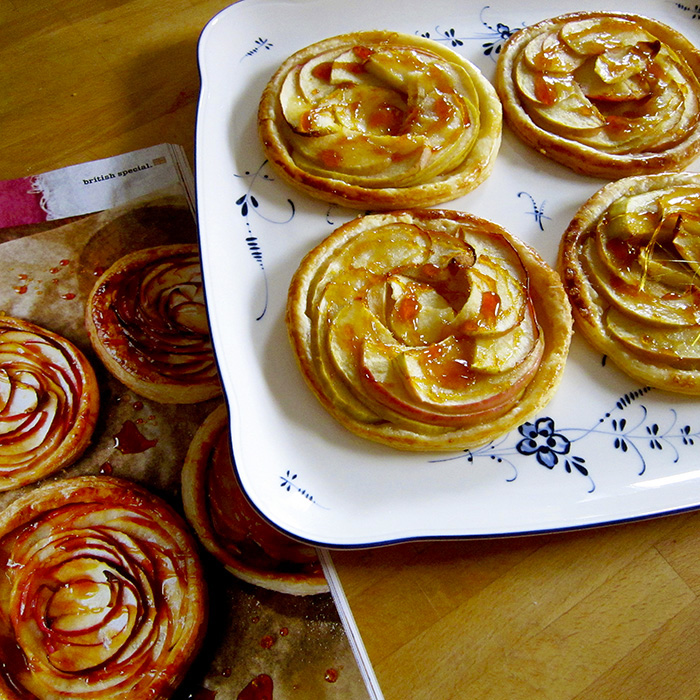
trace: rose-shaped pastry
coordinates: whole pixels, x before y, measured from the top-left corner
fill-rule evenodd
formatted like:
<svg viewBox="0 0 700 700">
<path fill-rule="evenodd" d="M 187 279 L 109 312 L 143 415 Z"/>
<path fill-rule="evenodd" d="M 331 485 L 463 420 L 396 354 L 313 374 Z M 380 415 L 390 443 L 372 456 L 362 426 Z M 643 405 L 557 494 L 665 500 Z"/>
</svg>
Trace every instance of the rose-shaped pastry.
<svg viewBox="0 0 700 700">
<path fill-rule="evenodd" d="M 208 324 L 197 244 L 159 246 L 136 251 L 119 259 L 98 279 L 88 298 L 86 309 L 86 328 L 91 342 L 97 354 L 111 373 L 134 392 L 146 398 L 163 403 L 195 403 L 209 399 L 219 394 L 221 390 Z"/>
<path fill-rule="evenodd" d="M 700 175 L 692 173 L 664 173 L 622 179 L 602 188 L 581 207 L 565 232 L 560 247 L 560 269 L 578 327 L 593 346 L 608 356 L 626 373 L 638 380 L 663 389 L 690 394 L 700 394 L 700 209 Z"/>
<path fill-rule="evenodd" d="M 285 61 L 266 86 L 259 107 L 258 122 L 263 148 L 270 162 L 289 183 L 311 195 L 330 202 L 363 209 L 380 209 L 425 206 L 453 199 L 478 186 L 490 174 L 501 140 L 502 109 L 494 89 L 476 67 L 454 52 L 429 39 L 384 31 L 365 31 L 329 38 L 300 50 Z"/>
<path fill-rule="evenodd" d="M 186 515 L 204 546 L 233 574 L 244 581 L 272 590 L 293 595 L 306 595 L 329 591 L 315 548 L 301 544 L 283 534 L 264 521 L 249 503 L 239 487 L 232 462 L 229 438 L 229 421 L 226 406 L 222 404 L 209 415 L 197 432 L 189 448 L 182 472 L 182 494 Z"/>
<path fill-rule="evenodd" d="M 84 354 L 68 340 L 52 332 L 20 319 L 0 315 L 0 492 L 34 482 L 76 461 L 82 454 L 91 440 L 99 410 L 99 392 L 94 372 Z"/>
<path fill-rule="evenodd" d="M 303 375 L 324 406 L 345 426 L 361 436 L 399 448 L 418 450 L 466 448 L 483 444 L 521 424 L 548 402 L 558 385 L 569 348 L 572 321 L 568 302 L 557 274 L 530 248 L 493 223 L 465 213 L 427 209 L 363 216 L 339 228 L 303 259 L 290 285 L 286 324 Z"/>
<path fill-rule="evenodd" d="M 667 170 L 679 170 L 695 158 L 700 148 L 700 81 L 700 52 L 676 30 L 655 20 L 634 15 L 599 12 L 580 12 L 545 20 L 515 33 L 506 43 L 498 59 L 496 86 L 502 101 L 507 122 L 524 141 L 548 157 L 584 174 L 612 179 Z"/>
<path fill-rule="evenodd" d="M 69 700 L 155 700 L 170 697 L 199 648 L 205 628 L 206 599 L 201 569 L 193 542 L 180 517 L 162 501 L 134 483 L 111 478 L 89 476 L 49 482 L 15 501 L 0 516 L 0 558 L 3 574 L 0 578 L 0 696 L 7 699 Z"/>
</svg>

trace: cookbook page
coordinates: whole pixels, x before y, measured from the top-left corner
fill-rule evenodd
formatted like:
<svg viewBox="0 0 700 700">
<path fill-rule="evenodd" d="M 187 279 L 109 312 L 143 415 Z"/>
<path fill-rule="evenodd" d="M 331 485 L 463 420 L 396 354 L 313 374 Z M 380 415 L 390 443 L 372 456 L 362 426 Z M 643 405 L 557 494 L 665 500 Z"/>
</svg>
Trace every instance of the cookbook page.
<svg viewBox="0 0 700 700">
<path fill-rule="evenodd" d="M 380 694 L 327 553 L 314 552 L 294 570 L 303 587 L 288 588 L 270 552 L 263 552 L 258 540 L 249 544 L 253 565 L 236 570 L 238 559 L 221 560 L 219 551 L 198 540 L 201 533 L 183 503 L 193 482 L 183 482 L 183 466 L 206 419 L 226 407 L 220 391 L 193 402 L 162 402 L 141 394 L 121 381 L 99 357 L 84 325 L 91 293 L 106 271 L 138 250 L 197 245 L 192 175 L 181 148 L 165 145 L 19 180 L 0 182 L 0 317 L 24 320 L 68 340 L 84 353 L 96 373 L 101 407 L 90 443 L 78 459 L 45 477 L 0 490 L 0 508 L 4 509 L 21 496 L 28 495 L 46 483 L 88 475 L 125 479 L 137 483 L 170 505 L 193 532 L 204 568 L 209 612 L 203 646 L 173 697 L 212 700 L 216 698 L 292 698 L 360 700 Z M 0 424 L 0 453 L 10 438 Z M 257 564 L 262 571 L 262 580 L 254 577 Z"/>
</svg>

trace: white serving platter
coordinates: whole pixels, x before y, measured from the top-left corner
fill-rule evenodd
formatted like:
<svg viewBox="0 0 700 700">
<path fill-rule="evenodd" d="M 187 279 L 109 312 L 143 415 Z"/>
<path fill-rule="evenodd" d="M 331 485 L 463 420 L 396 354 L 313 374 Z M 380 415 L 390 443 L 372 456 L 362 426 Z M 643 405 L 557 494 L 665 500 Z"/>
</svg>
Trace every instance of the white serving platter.
<svg viewBox="0 0 700 700">
<path fill-rule="evenodd" d="M 231 437 L 239 480 L 248 497 L 264 517 L 294 537 L 326 547 L 364 547 L 418 539 L 489 537 L 581 528 L 678 512 L 700 506 L 700 400 L 647 389 L 633 382 L 576 335 L 560 390 L 541 416 L 493 443 L 473 451 L 429 454 L 401 452 L 360 439 L 337 424 L 310 393 L 296 367 L 283 325 L 288 283 L 303 254 L 357 213 L 310 199 L 280 182 L 268 166 L 257 138 L 256 113 L 261 91 L 278 65 L 291 53 L 315 41 L 347 31 L 379 28 L 426 35 L 465 56 L 493 80 L 498 49 L 513 30 L 547 17 L 584 8 L 644 13 L 672 25 L 700 46 L 700 12 L 696 6 L 661 0 L 622 0 L 612 4 L 560 0 L 486 4 L 472 0 L 243 0 L 216 15 L 204 29 L 198 46 L 202 84 L 196 133 L 196 183 L 202 260 L 212 333 L 231 418 Z M 603 181 L 576 175 L 526 148 L 505 127 L 502 147 L 492 176 L 474 192 L 441 207 L 466 211 L 493 220 L 538 249 L 553 265 L 560 236 L 581 203 L 602 186 Z M 536 439 L 535 449 L 524 449 L 525 434 Z"/>
</svg>

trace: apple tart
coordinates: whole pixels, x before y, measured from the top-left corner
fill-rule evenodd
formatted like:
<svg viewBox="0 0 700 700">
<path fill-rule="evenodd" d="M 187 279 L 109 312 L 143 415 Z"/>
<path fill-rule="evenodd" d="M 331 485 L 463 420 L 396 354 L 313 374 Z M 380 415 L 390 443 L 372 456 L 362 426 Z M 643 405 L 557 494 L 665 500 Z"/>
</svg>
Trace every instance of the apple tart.
<svg viewBox="0 0 700 700">
<path fill-rule="evenodd" d="M 86 309 L 86 328 L 94 350 L 110 372 L 126 386 L 141 396 L 162 403 L 196 403 L 218 396 L 221 390 L 215 358 L 209 331 L 198 248 L 195 243 L 158 246 L 139 250 L 120 258 L 100 276 L 88 297 Z"/>
<path fill-rule="evenodd" d="M 92 438 L 99 411 L 99 390 L 93 369 L 86 357 L 75 345 L 62 336 L 18 318 L 0 316 L 0 492 L 32 483 L 73 463 L 82 455 Z"/>
<path fill-rule="evenodd" d="M 247 500 L 237 481 L 231 455 L 228 410 L 223 403 L 213 411 L 199 428 L 188 450 L 182 472 L 182 494 L 186 515 L 205 548 L 225 566 L 227 570 L 240 579 L 267 589 L 294 595 L 308 595 L 329 591 L 315 548 L 297 542 L 277 530 L 262 519 Z"/>
<path fill-rule="evenodd" d="M 496 87 L 502 102 L 506 121 L 525 142 L 546 156 L 580 173 L 608 179 L 682 169 L 697 156 L 700 146 L 700 53 L 681 33 L 659 21 L 637 15 L 582 11 L 545 20 L 516 32 L 506 43 L 498 59 Z"/>
<path fill-rule="evenodd" d="M 700 174 L 686 172 L 624 178 L 602 188 L 581 207 L 569 225 L 561 241 L 559 265 L 565 288 L 570 298 L 577 326 L 592 345 L 611 359 L 627 374 L 644 383 L 666 390 L 689 394 L 700 394 L 700 202 Z"/>
<path fill-rule="evenodd" d="M 386 31 L 362 31 L 332 37 L 301 49 L 282 64 L 263 91 L 258 113 L 259 132 L 266 157 L 288 183 L 310 195 L 329 202 L 364 209 L 389 209 L 430 205 L 454 199 L 478 186 L 491 172 L 501 141 L 502 109 L 495 90 L 475 66 L 455 52 L 427 38 Z"/>
<path fill-rule="evenodd" d="M 194 541 L 185 528 L 184 521 L 164 502 L 140 486 L 124 480 L 108 477 L 87 476 L 49 482 L 15 500 L 0 516 L 0 559 L 3 575 L 0 579 L 0 696 L 9 700 L 69 698 L 73 700 L 156 700 L 170 697 L 199 649 L 206 626 L 206 598 L 203 577 Z"/>
<path fill-rule="evenodd" d="M 403 450 L 448 450 L 483 445 L 525 421 L 549 402 L 559 384 L 570 344 L 572 322 L 569 304 L 558 276 L 535 251 L 495 224 L 466 213 L 426 209 L 369 215 L 344 224 L 305 256 L 293 278 L 289 290 L 286 320 L 291 342 L 303 376 L 326 409 L 344 426 L 359 435 Z"/>
</svg>

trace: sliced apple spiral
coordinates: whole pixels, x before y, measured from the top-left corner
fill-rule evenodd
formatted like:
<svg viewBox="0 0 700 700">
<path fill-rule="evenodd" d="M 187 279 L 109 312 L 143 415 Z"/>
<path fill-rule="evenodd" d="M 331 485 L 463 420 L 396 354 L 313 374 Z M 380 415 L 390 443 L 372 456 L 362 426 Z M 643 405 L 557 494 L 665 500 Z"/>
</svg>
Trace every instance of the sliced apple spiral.
<svg viewBox="0 0 700 700">
<path fill-rule="evenodd" d="M 181 520 L 165 503 L 137 485 L 113 478 L 88 476 L 50 482 L 16 500 L 0 515 L 0 560 L 3 572 L 0 582 L 0 695 L 9 700 L 70 698 L 74 700 L 154 700 L 170 697 L 199 648 L 205 627 L 206 599 L 202 573 L 194 545 Z"/>
<path fill-rule="evenodd" d="M 496 87 L 503 103 L 506 120 L 524 141 L 549 157 L 584 174 L 610 178 L 681 169 L 697 156 L 700 146 L 700 54 L 692 44 L 676 30 L 655 20 L 634 15 L 594 12 L 581 12 L 548 19 L 517 32 L 506 44 L 499 57 Z"/>
<path fill-rule="evenodd" d="M 0 316 L 0 492 L 34 482 L 72 463 L 80 457 L 91 440 L 99 410 L 99 391 L 92 367 L 82 352 L 65 338 L 20 319 Z"/>
<path fill-rule="evenodd" d="M 361 436 L 399 448 L 419 450 L 464 448 L 484 443 L 520 424 L 548 402 L 558 385 L 568 351 L 572 316 L 559 277 L 534 251 L 495 224 L 464 213 L 435 210 L 414 210 L 361 217 L 339 228 L 303 259 L 292 281 L 288 298 L 287 323 L 291 341 L 304 377 L 323 404 L 343 425 Z"/>
<path fill-rule="evenodd" d="M 291 539 L 267 523 L 254 509 L 244 495 L 238 483 L 231 454 L 227 405 L 221 404 L 207 418 L 197 431 L 190 445 L 182 471 L 182 492 L 185 514 L 203 545 L 236 577 L 263 588 L 293 595 L 309 595 L 323 593 L 329 590 L 315 549 Z"/>
<path fill-rule="evenodd" d="M 163 403 L 193 403 L 209 399 L 221 393 L 208 324 L 197 244 L 186 244 L 154 247 L 137 251 L 118 260 L 98 279 L 87 301 L 86 326 L 93 347 L 110 372 L 139 395 Z"/>
<path fill-rule="evenodd" d="M 627 178 L 604 187 L 583 205 L 565 232 L 560 249 L 560 268 L 578 325 L 594 347 L 610 357 L 621 369 L 637 379 L 656 387 L 689 394 L 700 394 L 700 201 L 700 175 L 692 173 L 668 173 Z"/>
<path fill-rule="evenodd" d="M 357 207 L 389 208 L 428 205 L 453 199 L 479 185 L 490 173 L 501 139 L 501 108 L 494 89 L 474 66 L 454 52 L 428 39 L 389 32 L 356 32 L 327 39 L 297 52 L 283 63 L 264 91 L 259 108 L 259 127 L 263 146 L 270 161 L 290 183 L 312 195 L 331 202 Z"/>
</svg>

